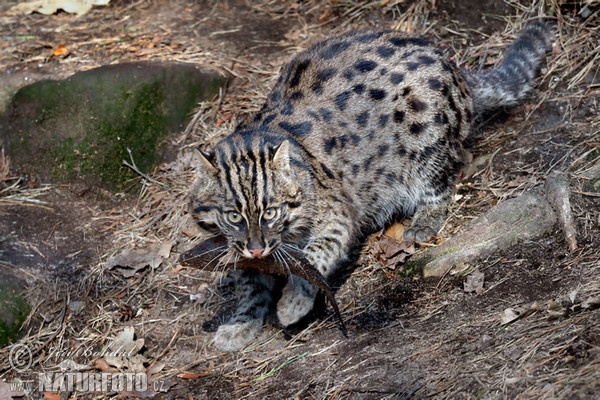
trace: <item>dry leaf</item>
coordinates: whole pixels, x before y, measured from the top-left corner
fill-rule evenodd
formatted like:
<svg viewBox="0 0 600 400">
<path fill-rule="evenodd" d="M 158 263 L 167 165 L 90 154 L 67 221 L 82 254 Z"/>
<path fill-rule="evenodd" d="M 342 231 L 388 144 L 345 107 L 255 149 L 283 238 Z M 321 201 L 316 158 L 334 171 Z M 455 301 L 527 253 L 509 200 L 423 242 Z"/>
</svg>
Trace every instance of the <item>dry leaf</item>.
<svg viewBox="0 0 600 400">
<path fill-rule="evenodd" d="M 129 372 L 145 372 L 144 362 L 147 362 L 147 358 L 141 354 L 139 354 L 145 343 L 144 339 L 134 339 L 134 327 L 127 327 L 108 345 L 107 354 L 104 358 L 108 364 L 117 368 L 122 371 L 126 370 Z"/>
<path fill-rule="evenodd" d="M 116 368 L 112 367 L 103 359 L 96 359 L 94 363 L 94 368 L 99 370 L 103 372 L 114 373 L 119 371 Z"/>
<path fill-rule="evenodd" d="M 405 224 L 401 223 L 395 223 L 388 228 L 384 231 L 384 235 L 399 242 L 402 242 L 404 238 L 404 230 L 405 232 L 407 226 Z"/>
<path fill-rule="evenodd" d="M 167 259 L 170 256 L 171 250 L 175 243 L 175 242 L 176 241 L 172 240 L 166 242 L 161 245 L 157 255 L 161 256 L 163 259 Z"/>
<path fill-rule="evenodd" d="M 119 254 L 112 257 L 108 262 L 109 268 L 118 270 L 125 278 L 129 278 L 135 275 L 137 272 L 149 267 L 153 269 L 157 268 L 162 263 L 162 259 L 161 257 L 156 249 L 146 250 L 147 251 L 139 250 L 126 250 Z"/>
<path fill-rule="evenodd" d="M 375 235 L 370 241 L 371 252 L 377 260 L 389 268 L 394 269 L 399 264 L 404 263 L 407 258 L 415 252 L 414 242 L 398 241 L 381 233 Z M 398 233 L 398 230 L 393 230 L 391 234 Z"/>
<path fill-rule="evenodd" d="M 594 309 L 599 307 L 600 305 L 600 296 L 597 296 L 593 297 L 589 297 L 585 300 L 582 302 L 581 307 L 585 309 Z"/>
<path fill-rule="evenodd" d="M 485 274 L 478 270 L 474 270 L 472 273 L 467 276 L 464 282 L 463 286 L 465 293 L 470 293 L 475 292 L 476 294 L 480 294 L 484 292 L 484 287 L 483 289 Z"/>
<path fill-rule="evenodd" d="M 53 57 L 64 56 L 68 55 L 69 52 L 68 51 L 64 44 L 60 43 L 59 43 L 57 47 L 53 50 L 52 55 Z"/>
<path fill-rule="evenodd" d="M 56 393 L 44 392 L 44 400 L 61 400 L 61 396 L 60 393 Z"/>
<path fill-rule="evenodd" d="M 511 308 L 506 308 L 508 309 L 505 309 L 501 316 L 501 325 L 505 325 L 514 321 L 518 319 L 521 316 Z"/>
</svg>

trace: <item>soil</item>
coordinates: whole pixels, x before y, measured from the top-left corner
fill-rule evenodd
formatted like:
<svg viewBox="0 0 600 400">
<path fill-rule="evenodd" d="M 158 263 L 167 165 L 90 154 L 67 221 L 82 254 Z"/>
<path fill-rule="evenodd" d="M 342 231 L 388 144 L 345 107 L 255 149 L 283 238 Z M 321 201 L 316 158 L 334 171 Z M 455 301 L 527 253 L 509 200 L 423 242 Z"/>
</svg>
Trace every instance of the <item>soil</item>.
<svg viewBox="0 0 600 400">
<path fill-rule="evenodd" d="M 147 396 L 164 399 L 296 398 L 369 399 L 398 398 L 600 398 L 600 309 L 583 306 L 582 300 L 600 295 L 600 193 L 584 172 L 597 163 L 599 148 L 600 75 L 595 67 L 582 80 L 570 86 L 573 75 L 559 70 L 544 76 L 536 93 L 523 105 L 491 117 L 477 128 L 471 149 L 476 167 L 460 184 L 439 242 L 498 202 L 543 184 L 549 170 L 565 169 L 571 177 L 572 207 L 578 232 L 578 250 L 569 252 L 559 227 L 552 235 L 518 245 L 466 267 L 485 273 L 484 291 L 477 294 L 463 291 L 464 274 L 456 273 L 432 282 L 402 274 L 402 267 L 381 265 L 365 247 L 354 271 L 337 289 L 336 297 L 344 316 L 350 338 L 343 338 L 326 301 L 292 330 L 281 330 L 272 317 L 251 349 L 236 354 L 220 354 L 211 343 L 211 334 L 232 309 L 231 285 L 226 279 L 218 282 L 204 272 L 179 267 L 176 255 L 190 248 L 190 240 L 177 238 L 172 254 L 159 268 L 126 279 L 105 266 L 108 258 L 122 249 L 163 242 L 160 217 L 138 235 L 129 230 L 158 206 L 139 204 L 149 188 L 142 182 L 127 193 L 109 193 L 84 182 L 57 187 L 32 177 L 11 177 L 6 184 L 20 183 L 0 194 L 34 190 L 40 202 L 0 203 L 0 260 L 19 269 L 29 279 L 35 309 L 24 337 L 52 326 L 65 297 L 86 302 L 86 318 L 69 313 L 63 338 L 70 345 L 90 343 L 101 345 L 127 325 L 135 326 L 138 337 L 143 337 L 150 365 L 162 365 L 161 391 Z M 426 24 L 415 24 L 414 31 L 433 34 L 460 65 L 479 67 L 479 59 L 467 51 L 506 31 L 507 22 L 521 19 L 530 2 L 438 1 L 399 1 L 397 8 L 348 2 L 279 2 L 151 0 L 133 1 L 115 0 L 80 17 L 67 14 L 14 16 L 7 11 L 17 0 L 9 0 L 0 6 L 0 34 L 6 39 L 0 45 L 0 79 L 12 87 L 43 78 L 64 78 L 78 71 L 111 63 L 154 59 L 199 62 L 230 76 L 227 94 L 218 103 L 224 121 L 211 121 L 212 125 L 233 124 L 258 108 L 280 65 L 303 46 L 332 34 L 356 28 L 391 28 L 413 6 L 427 7 Z M 509 325 L 500 321 L 506 308 L 533 310 Z M 563 27 L 565 36 L 584 22 L 578 15 L 579 8 L 562 10 L 574 24 Z M 68 55 L 52 55 L 61 43 L 68 49 Z M 511 40 L 505 37 L 494 42 L 500 49 Z M 12 371 L 3 369 L 2 378 L 14 379 Z M 191 294 L 202 294 L 204 301 L 190 301 Z M 563 310 L 557 318 L 552 310 Z"/>
</svg>

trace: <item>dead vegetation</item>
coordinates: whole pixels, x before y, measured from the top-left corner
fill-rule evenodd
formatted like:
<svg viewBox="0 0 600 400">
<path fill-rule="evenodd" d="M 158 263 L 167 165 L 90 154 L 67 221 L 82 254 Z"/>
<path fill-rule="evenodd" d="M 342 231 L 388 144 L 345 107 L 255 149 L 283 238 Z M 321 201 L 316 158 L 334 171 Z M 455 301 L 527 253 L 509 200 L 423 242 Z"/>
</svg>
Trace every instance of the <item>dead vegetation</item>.
<svg viewBox="0 0 600 400">
<path fill-rule="evenodd" d="M 178 158 L 141 180 L 134 206 L 98 212 L 92 222 L 98 229 L 112 233 L 112 241 L 94 264 L 77 266 L 79 279 L 65 283 L 46 271 L 23 271 L 28 277 L 34 308 L 20 341 L 33 348 L 33 371 L 51 370 L 67 357 L 96 370 L 110 371 L 123 365 L 100 356 L 93 359 L 77 354 L 76 349 L 102 349 L 130 326 L 144 343 L 137 362 L 128 366 L 146 371 L 159 386 L 146 397 L 199 399 L 206 398 L 329 398 L 334 399 L 385 398 L 591 398 L 600 396 L 600 197 L 598 187 L 600 164 L 600 75 L 600 2 L 582 2 L 505 0 L 497 10 L 480 2 L 466 2 L 472 11 L 465 14 L 443 1 L 261 1 L 244 6 L 242 19 L 238 2 L 205 2 L 201 5 L 159 1 L 116 2 L 107 9 L 95 9 L 64 34 L 71 57 L 61 59 L 47 54 L 58 42 L 16 45 L 0 59 L 3 69 L 44 63 L 77 68 L 113 60 L 172 59 L 203 64 L 233 77 L 227 91 L 214 101 L 200 104 L 188 128 L 171 143 L 180 150 Z M 493 205 L 542 184 L 551 170 L 562 170 L 570 175 L 571 201 L 578 233 L 578 247 L 570 252 L 560 232 L 468 266 L 434 283 L 402 276 L 402 264 L 386 263 L 366 248 L 354 273 L 340 287 L 336 295 L 351 338 L 341 337 L 330 309 L 319 313 L 297 332 L 284 332 L 269 323 L 253 345 L 238 354 L 221 354 L 211 344 L 212 332 L 225 317 L 233 302 L 227 278 L 179 266 L 178 256 L 199 241 L 197 228 L 187 218 L 187 194 L 194 172 L 188 148 L 211 142 L 230 132 L 237 122 L 260 107 L 283 62 L 296 52 L 329 35 L 354 29 L 389 28 L 433 36 L 462 67 L 477 68 L 494 65 L 505 47 L 527 20 L 548 14 L 557 25 L 556 40 L 536 93 L 527 104 L 483 123 L 473 148 L 474 162 L 459 187 L 440 241 L 455 234 L 463 225 Z M 42 199 L 51 186 L 28 186 L 11 174 L 4 154 L 0 160 L 0 207 L 53 207 Z M 259 40 L 240 45 L 236 35 L 255 20 L 268 21 L 284 32 L 277 40 Z M 168 9 L 207 37 L 186 42 L 187 31 L 168 21 Z M 484 273 L 483 290 L 466 294 L 461 283 L 473 271 Z M 116 28 L 123 23 L 120 14 L 138 18 L 137 28 L 124 35 Z M 49 20 L 35 16 L 27 17 L 29 29 L 38 30 Z M 72 20 L 66 14 L 51 19 L 49 32 Z M 16 376 L 6 361 L 1 361 L 1 376 L 8 381 Z M 75 40 L 85 29 L 101 31 L 94 40 Z M 49 356 L 52 347 L 73 352 L 59 360 Z M 0 349 L 0 359 L 8 360 L 9 348 Z M 101 46 L 100 56 L 91 50 Z M 200 14 L 198 22 L 189 15 Z"/>
</svg>

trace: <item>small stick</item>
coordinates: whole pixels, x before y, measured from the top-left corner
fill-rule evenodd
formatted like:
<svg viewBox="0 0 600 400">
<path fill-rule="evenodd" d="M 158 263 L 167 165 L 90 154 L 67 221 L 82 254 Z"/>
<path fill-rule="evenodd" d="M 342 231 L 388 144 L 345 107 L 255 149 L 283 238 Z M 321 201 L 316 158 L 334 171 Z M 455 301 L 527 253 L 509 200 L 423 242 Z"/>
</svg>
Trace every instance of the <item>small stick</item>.
<svg viewBox="0 0 600 400">
<path fill-rule="evenodd" d="M 558 214 L 564 236 L 570 251 L 573 252 L 578 248 L 577 239 L 577 234 L 570 204 L 570 194 L 567 175 L 561 171 L 554 171 L 547 177 L 545 186 L 546 196 L 554 209 Z"/>
</svg>

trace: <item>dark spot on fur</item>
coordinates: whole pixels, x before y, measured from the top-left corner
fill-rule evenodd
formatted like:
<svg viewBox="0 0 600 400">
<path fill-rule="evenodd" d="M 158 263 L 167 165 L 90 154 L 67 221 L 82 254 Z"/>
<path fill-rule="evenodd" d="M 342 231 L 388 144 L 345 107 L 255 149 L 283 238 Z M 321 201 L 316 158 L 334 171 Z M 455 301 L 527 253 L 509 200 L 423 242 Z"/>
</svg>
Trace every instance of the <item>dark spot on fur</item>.
<svg viewBox="0 0 600 400">
<path fill-rule="evenodd" d="M 311 110 L 307 112 L 307 115 L 317 121 L 320 121 L 320 116 L 315 112 Z"/>
<path fill-rule="evenodd" d="M 352 134 L 350 137 L 351 141 L 352 139 L 353 144 L 357 145 L 360 144 L 360 143 L 362 139 L 359 135 L 355 134 Z"/>
<path fill-rule="evenodd" d="M 356 176 L 360 170 L 360 166 L 356 164 L 355 163 L 352 167 L 352 172 L 353 176 Z"/>
<path fill-rule="evenodd" d="M 429 88 L 436 91 L 441 89 L 442 88 L 442 84 L 439 79 L 434 78 L 430 78 L 428 81 Z"/>
<path fill-rule="evenodd" d="M 346 80 L 351 81 L 354 79 L 354 72 L 353 72 L 349 69 L 348 69 L 344 71 L 343 76 Z"/>
<path fill-rule="evenodd" d="M 331 170 L 323 163 L 320 163 L 321 169 L 325 172 L 327 176 L 331 179 L 335 178 L 335 176 Z"/>
<path fill-rule="evenodd" d="M 374 33 L 369 33 L 361 34 L 355 37 L 355 41 L 362 43 L 369 43 L 379 38 L 384 33 L 380 32 L 372 32 Z"/>
<path fill-rule="evenodd" d="M 453 70 L 452 66 L 446 61 L 442 60 L 441 65 L 442 63 L 442 69 L 447 72 L 452 72 Z"/>
<path fill-rule="evenodd" d="M 404 75 L 400 73 L 392 73 L 390 76 L 390 80 L 393 84 L 397 84 L 401 83 L 404 79 Z"/>
<path fill-rule="evenodd" d="M 326 68 L 326 69 L 318 71 L 316 75 L 316 78 L 321 81 L 325 82 L 329 80 L 334 76 L 338 69 L 334 68 Z"/>
<path fill-rule="evenodd" d="M 302 136 L 306 135 L 312 131 L 312 123 L 308 121 L 296 124 L 291 124 L 282 120 L 279 124 L 280 127 L 290 133 L 296 136 Z"/>
<path fill-rule="evenodd" d="M 414 71 L 418 69 L 421 65 L 417 62 L 415 62 L 411 61 L 406 64 L 408 70 L 410 71 Z"/>
<path fill-rule="evenodd" d="M 370 89 L 369 91 L 369 95 L 371 99 L 376 100 L 376 101 L 381 100 L 385 98 L 387 94 L 384 89 Z"/>
<path fill-rule="evenodd" d="M 364 93 L 365 89 L 365 85 L 363 84 L 358 84 L 353 87 L 353 89 L 354 93 L 359 94 L 360 96 L 360 94 Z"/>
<path fill-rule="evenodd" d="M 388 40 L 394 45 L 399 47 L 403 47 L 408 45 L 421 46 L 427 46 L 428 44 L 426 40 L 419 38 L 401 38 L 395 37 Z"/>
<path fill-rule="evenodd" d="M 442 84 L 441 94 L 446 97 L 448 97 L 449 91 L 449 86 L 445 83 Z"/>
<path fill-rule="evenodd" d="M 383 129 L 387 125 L 389 118 L 389 114 L 383 114 L 379 116 L 378 121 L 378 126 Z"/>
<path fill-rule="evenodd" d="M 368 72 L 371 71 L 376 68 L 378 64 L 374 61 L 370 60 L 359 60 L 354 64 L 354 68 L 358 71 L 362 73 Z"/>
<path fill-rule="evenodd" d="M 397 153 L 400 157 L 404 157 L 405 156 L 407 152 L 405 147 L 402 145 L 398 145 Z"/>
<path fill-rule="evenodd" d="M 422 123 L 414 122 L 416 123 L 412 123 L 409 128 L 410 133 L 414 135 L 419 135 L 427 126 L 427 124 L 426 123 Z"/>
<path fill-rule="evenodd" d="M 298 91 L 296 91 L 291 94 L 289 98 L 292 101 L 297 101 L 303 98 L 304 94 L 302 92 Z"/>
<path fill-rule="evenodd" d="M 263 120 L 261 124 L 261 125 L 265 126 L 267 125 L 274 120 L 277 116 L 276 114 L 268 114 Z"/>
<path fill-rule="evenodd" d="M 331 154 L 333 148 L 336 146 L 337 142 L 337 138 L 333 137 L 325 141 L 324 145 L 324 149 L 327 154 Z"/>
<path fill-rule="evenodd" d="M 437 113 L 434 117 L 434 121 L 436 124 L 440 124 L 444 125 L 448 123 L 448 117 L 446 113 Z"/>
<path fill-rule="evenodd" d="M 379 157 L 383 157 L 388 151 L 389 149 L 389 145 L 387 144 L 383 144 L 378 147 L 378 153 Z"/>
<path fill-rule="evenodd" d="M 330 110 L 326 108 L 319 108 L 319 110 L 318 110 L 325 122 L 330 122 L 333 116 L 333 112 Z"/>
<path fill-rule="evenodd" d="M 402 96 L 408 96 L 411 92 L 411 87 L 405 87 L 402 92 Z"/>
<path fill-rule="evenodd" d="M 356 116 L 356 122 L 359 126 L 364 128 L 368 124 L 369 116 L 370 116 L 368 111 L 364 111 Z"/>
<path fill-rule="evenodd" d="M 333 43 L 322 51 L 321 55 L 323 59 L 331 59 L 335 57 L 350 47 L 352 43 L 347 41 L 342 41 L 344 42 L 339 42 Z"/>
<path fill-rule="evenodd" d="M 366 159 L 363 164 L 363 169 L 364 171 L 368 171 L 369 170 L 371 165 L 374 160 L 374 158 L 372 157 L 370 157 Z"/>
<path fill-rule="evenodd" d="M 282 92 L 279 90 L 277 90 L 271 93 L 271 100 L 274 102 L 278 102 L 282 97 Z"/>
<path fill-rule="evenodd" d="M 471 110 L 467 108 L 465 111 L 466 115 L 467 122 L 471 122 L 472 118 L 472 112 Z"/>
<path fill-rule="evenodd" d="M 290 101 L 286 101 L 283 106 L 281 110 L 281 114 L 284 115 L 288 116 L 293 114 L 294 110 L 294 109 Z"/>
<path fill-rule="evenodd" d="M 405 113 L 404 111 L 399 110 L 395 110 L 393 114 L 393 119 L 395 123 L 401 123 L 404 121 Z"/>
<path fill-rule="evenodd" d="M 422 112 L 428 109 L 427 103 L 426 103 L 417 98 L 414 97 L 410 99 L 409 104 L 409 105 L 413 111 L 418 112 Z"/>
<path fill-rule="evenodd" d="M 307 69 L 310 64 L 310 60 L 306 59 L 296 64 L 296 67 L 293 75 L 289 82 L 289 87 L 293 87 L 297 86 L 300 82 L 302 75 L 306 69 Z"/>
<path fill-rule="evenodd" d="M 395 49 L 392 47 L 382 45 L 377 48 L 377 52 L 380 56 L 384 58 L 388 58 L 390 57 L 395 53 Z"/>
<path fill-rule="evenodd" d="M 419 62 L 423 65 L 431 65 L 435 63 L 435 59 L 427 55 L 422 55 L 418 57 Z"/>
<path fill-rule="evenodd" d="M 380 75 L 383 76 L 387 74 L 388 72 L 387 68 L 381 68 L 380 71 Z"/>
<path fill-rule="evenodd" d="M 316 82 L 312 85 L 311 89 L 314 93 L 318 95 L 322 95 L 324 90 L 323 85 L 322 86 L 321 82 Z"/>
<path fill-rule="evenodd" d="M 335 97 L 334 104 L 335 102 L 336 106 L 342 111 L 345 110 L 348 101 L 350 96 L 350 92 L 349 91 L 345 91 L 340 93 Z"/>
</svg>

